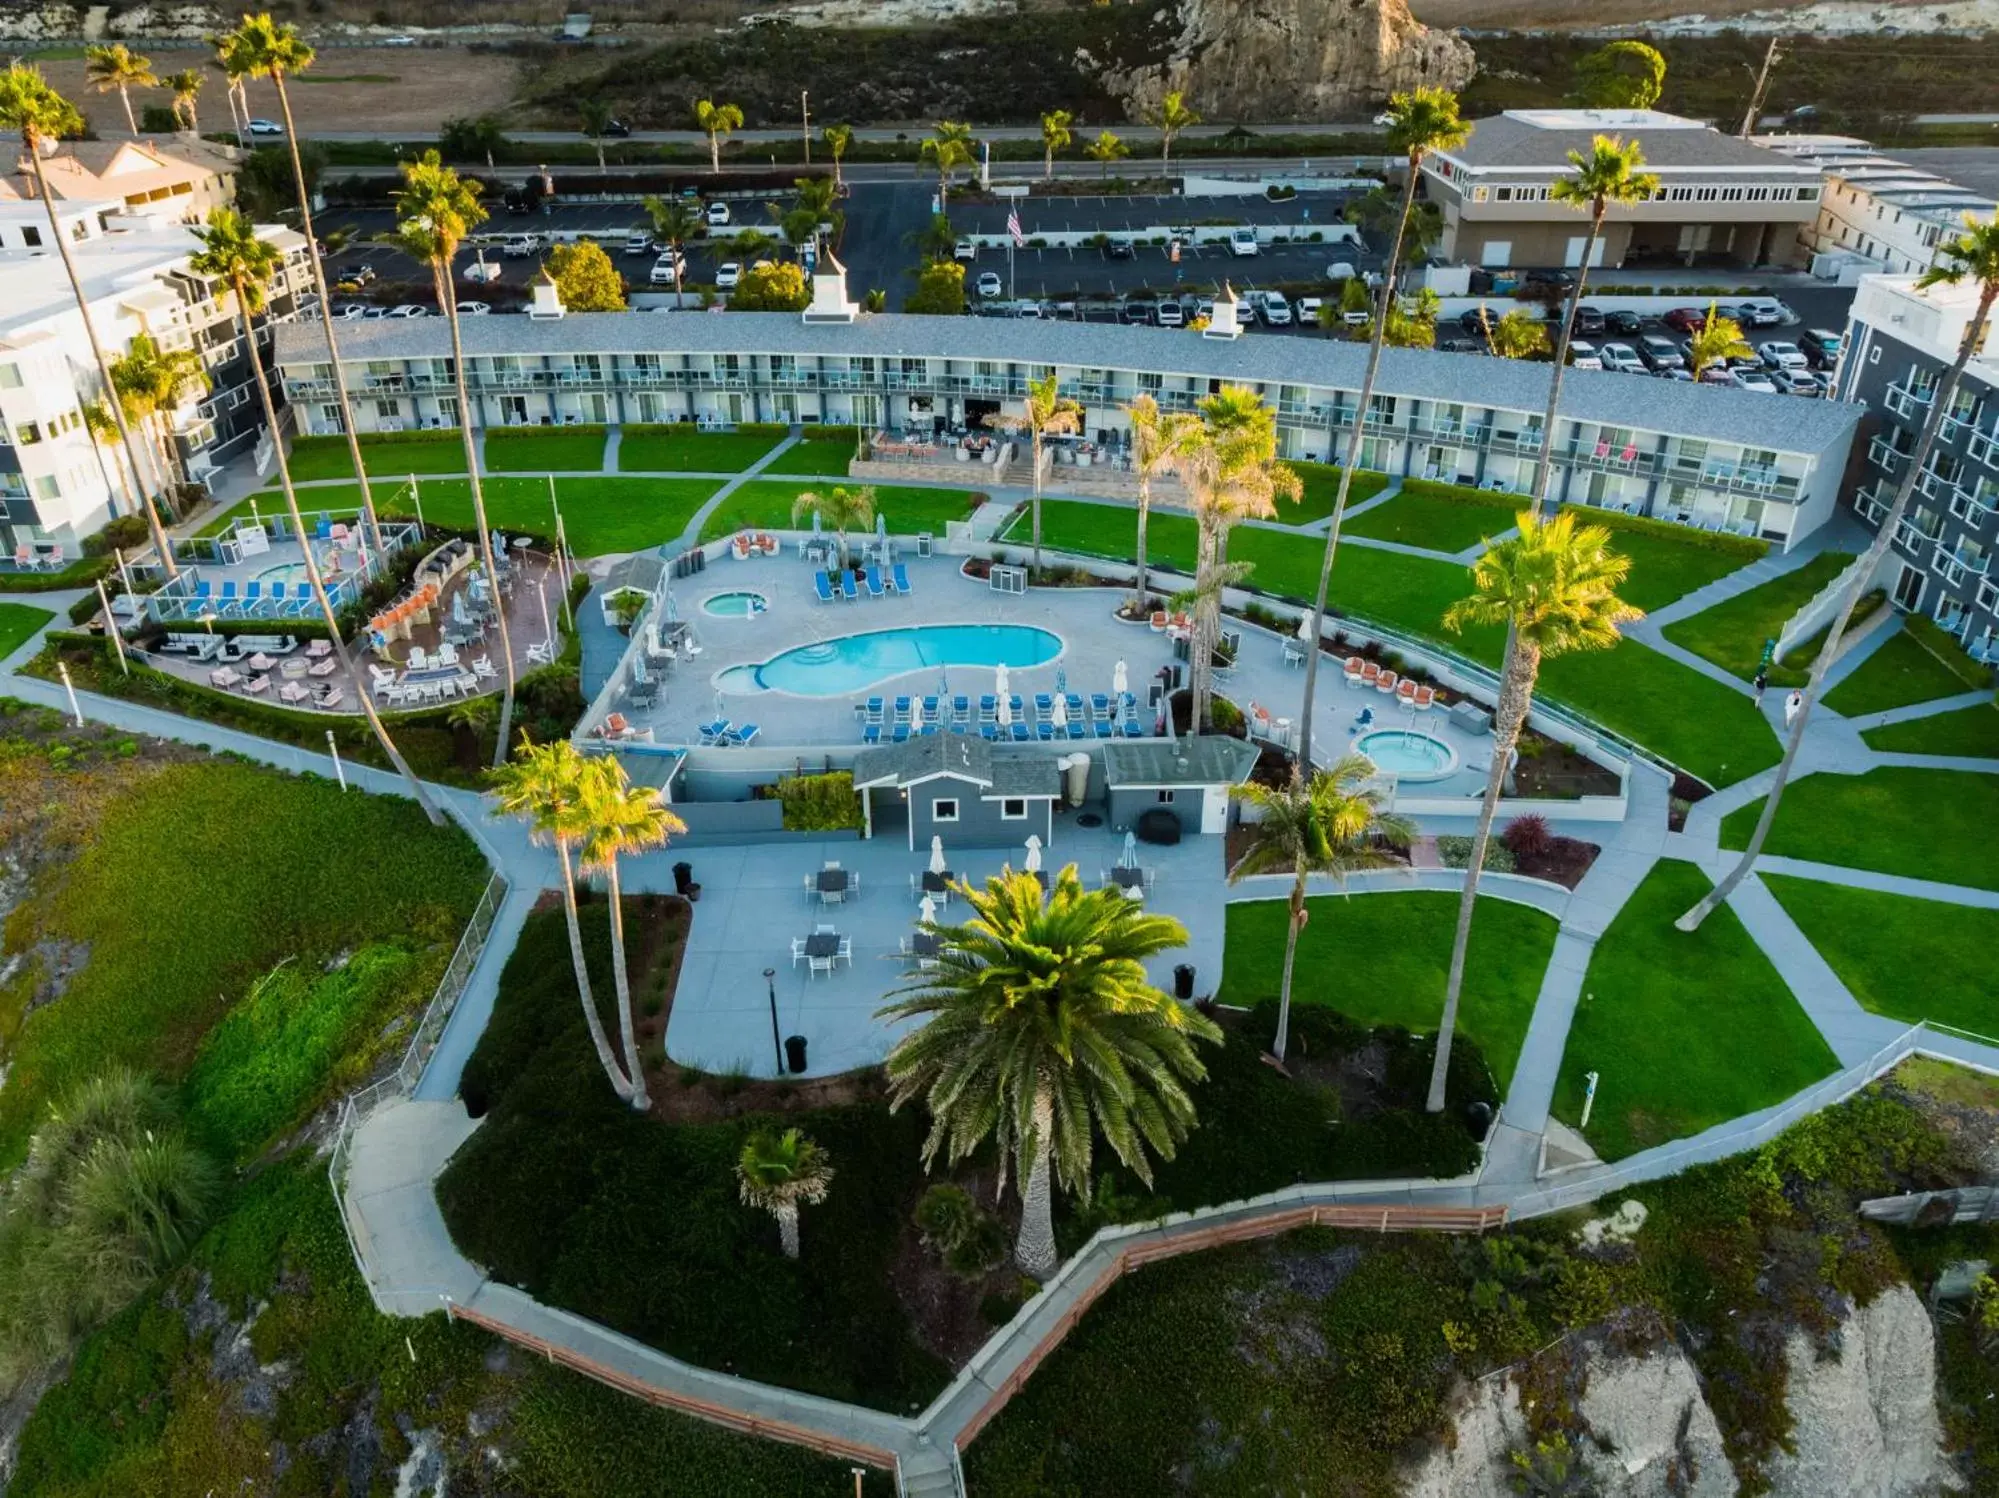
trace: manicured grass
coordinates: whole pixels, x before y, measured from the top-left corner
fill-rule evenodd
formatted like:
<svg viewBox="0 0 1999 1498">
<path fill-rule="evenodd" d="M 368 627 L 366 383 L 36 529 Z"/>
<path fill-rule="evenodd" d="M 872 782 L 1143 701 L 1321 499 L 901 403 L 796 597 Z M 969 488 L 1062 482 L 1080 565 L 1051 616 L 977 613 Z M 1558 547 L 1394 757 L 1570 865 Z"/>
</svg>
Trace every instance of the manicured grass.
<svg viewBox="0 0 1999 1498">
<path fill-rule="evenodd" d="M 726 433 L 702 432 L 691 424 L 660 426 L 626 426 L 621 437 L 618 464 L 623 473 L 666 472 L 734 473 L 751 466 L 783 439 L 782 428 L 756 429 Z"/>
<path fill-rule="evenodd" d="M 1441 1013 L 1458 904 L 1458 896 L 1431 890 L 1316 898 L 1308 901 L 1310 919 L 1299 941 L 1293 1004 L 1328 1005 L 1364 1025 L 1395 1025 L 1427 1034 L 1435 1031 Z M 1555 919 L 1527 906 L 1487 897 L 1476 905 L 1465 989 L 1461 999 L 1460 1032 L 1478 1044 L 1503 1090 L 1507 1086 L 1531 1017 L 1557 930 Z M 1221 1002 L 1246 1005 L 1277 996 L 1281 981 L 1287 910 L 1282 900 L 1229 904 Z"/>
<path fill-rule="evenodd" d="M 4 659 L 56 616 L 50 611 L 28 605 L 0 601 L 0 659 Z"/>
<path fill-rule="evenodd" d="M 1911 1023 L 1928 1020 L 1987 1035 L 1999 1034 L 1999 1004 L 1994 1001 L 1991 954 L 1999 948 L 1999 912 L 1775 874 L 1762 874 L 1760 878 L 1855 997 L 1869 1011 Z"/>
<path fill-rule="evenodd" d="M 1797 569 L 1665 627 L 1666 638 L 1747 681 L 1754 679 L 1767 640 L 1774 641 L 1790 618 L 1853 562 L 1851 554 L 1825 551 Z M 1770 681 L 1781 685 L 1803 682 L 1806 672 L 1772 665 Z"/>
<path fill-rule="evenodd" d="M 1303 461 L 1289 463 L 1301 480 L 1303 492 L 1297 503 L 1280 502 L 1275 519 L 1284 524 L 1300 525 L 1327 518 L 1333 513 L 1342 468 L 1338 466 Z M 1362 469 L 1355 471 L 1349 490 L 1348 503 L 1350 507 L 1361 503 L 1387 488 L 1389 478 L 1383 473 Z"/>
<path fill-rule="evenodd" d="M 1897 629 L 1825 697 L 1822 705 L 1844 716 L 1855 717 L 1961 694 L 1969 689 L 1963 679 L 1907 631 Z"/>
<path fill-rule="evenodd" d="M 1602 1076 L 1586 1136 L 1603 1159 L 1621 1158 L 1780 1101 L 1837 1069 L 1837 1059 L 1731 909 L 1720 907 L 1692 934 L 1676 931 L 1673 921 L 1711 887 L 1694 865 L 1664 860 L 1657 864 L 1596 944 L 1566 1046 L 1553 1112 L 1573 1126 L 1580 1118 L 1587 1071 Z"/>
<path fill-rule="evenodd" d="M 1397 495 L 1374 509 L 1349 520 L 1343 528 L 1346 534 L 1395 542 L 1454 555 L 1514 527 L 1518 512 L 1527 507 L 1522 497 L 1409 479 Z"/>
<path fill-rule="evenodd" d="M 489 472 L 596 473 L 603 469 L 607 435 L 601 426 L 575 429 L 498 429 L 487 432 L 484 449 L 484 461 Z"/>
<path fill-rule="evenodd" d="M 704 522 L 700 537 L 704 541 L 725 537 L 738 530 L 754 528 L 773 529 L 810 528 L 810 519 L 793 519 L 793 507 L 799 495 L 825 486 L 795 481 L 752 481 L 739 486 Z M 883 485 L 875 488 L 878 513 L 886 517 L 890 532 L 903 536 L 925 531 L 941 537 L 948 521 L 967 518 L 975 509 L 973 491 L 917 486 L 900 487 Z"/>
<path fill-rule="evenodd" d="M 1841 866 L 1986 889 L 1999 889 L 1999 846 L 1989 834 L 1999 823 L 1999 776 L 1957 771 L 1883 767 L 1857 777 L 1821 773 L 1801 778 L 1788 786 L 1763 852 Z M 1721 846 L 1727 850 L 1745 847 L 1763 805 L 1760 799 L 1729 814 L 1722 823 Z"/>
<path fill-rule="evenodd" d="M 369 475 L 374 480 L 399 478 L 412 474 L 463 474 L 466 470 L 462 438 L 455 429 L 431 434 L 363 434 L 360 439 Z M 343 435 L 296 437 L 288 455 L 288 467 L 295 483 L 356 478 L 347 438 Z"/>
<path fill-rule="evenodd" d="M 803 438 L 777 455 L 762 471 L 768 474 L 828 475 L 841 476 L 846 474 L 856 446 L 856 429 L 848 426 L 808 426 L 803 429 Z"/>
<path fill-rule="evenodd" d="M 1999 707 L 1988 701 L 1927 718 L 1916 719 L 1869 730 L 1862 735 L 1864 743 L 1879 751 L 1999 759 Z"/>
<path fill-rule="evenodd" d="M 1579 506 L 1570 506 L 1580 524 L 1599 525 L 1611 530 L 1613 550 L 1631 559 L 1632 567 L 1619 595 L 1637 607 L 1651 612 L 1751 564 L 1768 552 L 1763 543 L 1697 533 L 1667 522 L 1657 522 Z"/>
</svg>

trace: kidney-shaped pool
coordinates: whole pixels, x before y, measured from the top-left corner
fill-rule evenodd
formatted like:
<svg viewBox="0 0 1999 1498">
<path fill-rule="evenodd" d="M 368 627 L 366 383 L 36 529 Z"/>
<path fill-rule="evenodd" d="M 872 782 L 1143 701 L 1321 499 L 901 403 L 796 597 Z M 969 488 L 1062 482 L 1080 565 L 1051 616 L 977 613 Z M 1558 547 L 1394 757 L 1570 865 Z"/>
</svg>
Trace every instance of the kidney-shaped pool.
<svg viewBox="0 0 1999 1498">
<path fill-rule="evenodd" d="M 719 673 L 714 684 L 721 692 L 742 695 L 771 691 L 810 697 L 848 696 L 905 674 L 950 667 L 973 667 L 1026 669 L 1051 663 L 1063 653 L 1062 638 L 1045 629 L 1017 624 L 951 624 L 907 627 L 844 636 L 794 647 L 758 664 L 733 666 Z"/>
</svg>

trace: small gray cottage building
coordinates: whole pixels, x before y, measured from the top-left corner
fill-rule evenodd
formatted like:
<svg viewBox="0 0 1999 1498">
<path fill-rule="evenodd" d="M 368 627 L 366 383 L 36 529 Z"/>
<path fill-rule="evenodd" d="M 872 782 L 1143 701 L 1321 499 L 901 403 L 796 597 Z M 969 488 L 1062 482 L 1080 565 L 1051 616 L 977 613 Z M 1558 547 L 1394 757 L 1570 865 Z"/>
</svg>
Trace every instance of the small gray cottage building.
<svg viewBox="0 0 1999 1498">
<path fill-rule="evenodd" d="M 897 822 L 905 823 L 910 848 L 926 847 L 934 834 L 949 846 L 993 847 L 1022 845 L 1031 833 L 1051 845 L 1055 802 L 1062 792 L 1058 757 L 1040 746 L 1000 747 L 969 735 L 937 734 L 861 751 L 855 758 L 854 784 L 862 799 L 868 835 L 889 835 Z"/>
<path fill-rule="evenodd" d="M 1260 756 L 1257 748 L 1244 740 L 1209 734 L 1180 740 L 1148 739 L 1108 741 L 1103 746 L 1108 820 L 1113 829 L 1132 829 L 1141 815 L 1158 807 L 1170 810 L 1178 817 L 1183 834 L 1222 834 L 1228 828 L 1229 789 L 1246 781 Z"/>
</svg>

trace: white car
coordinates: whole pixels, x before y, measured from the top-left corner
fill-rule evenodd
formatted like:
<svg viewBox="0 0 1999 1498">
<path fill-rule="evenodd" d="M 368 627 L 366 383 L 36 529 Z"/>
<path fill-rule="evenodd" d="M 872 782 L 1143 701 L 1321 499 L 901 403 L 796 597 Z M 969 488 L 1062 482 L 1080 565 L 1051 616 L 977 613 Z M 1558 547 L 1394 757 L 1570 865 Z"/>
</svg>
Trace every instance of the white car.
<svg viewBox="0 0 1999 1498">
<path fill-rule="evenodd" d="M 1728 382 L 1737 388 L 1760 393 L 1778 393 L 1777 387 L 1766 372 L 1744 368 L 1738 368 L 1731 371 Z"/>
<path fill-rule="evenodd" d="M 1164 300 L 1157 305 L 1156 316 L 1158 325 L 1163 328 L 1179 328 L 1185 325 L 1184 309 L 1178 301 Z"/>
<path fill-rule="evenodd" d="M 1001 296 L 1003 288 L 998 272 L 988 271 L 978 277 L 975 288 L 977 295 L 982 298 L 995 298 Z"/>
<path fill-rule="evenodd" d="M 281 137 L 284 133 L 282 125 L 268 119 L 254 118 L 246 122 L 247 131 L 251 136 L 268 137 Z"/>
<path fill-rule="evenodd" d="M 1316 326 L 1320 321 L 1324 300 L 1319 297 L 1302 297 L 1295 307 L 1295 313 L 1298 324 L 1302 326 Z"/>
<path fill-rule="evenodd" d="M 361 320 L 366 317 L 369 310 L 366 304 L 345 304 L 337 309 L 334 315 L 338 320 L 347 321 Z"/>
<path fill-rule="evenodd" d="M 1585 341 L 1571 340 L 1568 351 L 1569 366 L 1579 369 L 1600 371 L 1606 368 L 1603 358 L 1595 346 Z"/>
<path fill-rule="evenodd" d="M 719 290 L 733 290 L 738 286 L 743 271 L 740 262 L 723 262 L 718 268 L 716 276 L 716 285 Z"/>
<path fill-rule="evenodd" d="M 1641 374 L 1646 372 L 1646 367 L 1630 345 L 1622 343 L 1605 343 L 1597 350 L 1601 368 L 1615 372 Z"/>
<path fill-rule="evenodd" d="M 1803 352 L 1796 344 L 1782 341 L 1771 341 L 1758 345 L 1758 352 L 1764 364 L 1771 368 L 1804 370 L 1808 367 L 1808 362 Z"/>
<path fill-rule="evenodd" d="M 401 304 L 391 309 L 388 316 L 397 319 L 411 319 L 429 316 L 429 309 L 423 305 L 415 304 Z"/>
<path fill-rule="evenodd" d="M 978 255 L 978 244 L 970 238 L 960 238 L 955 241 L 954 248 L 954 260 L 961 262 L 975 262 Z"/>
<path fill-rule="evenodd" d="M 1233 256 L 1248 258 L 1258 256 L 1261 252 L 1255 228 L 1244 226 L 1232 230 L 1229 240 L 1229 248 Z"/>
<path fill-rule="evenodd" d="M 395 35 L 383 39 L 380 44 L 387 47 L 412 47 L 416 45 L 416 41 L 414 37 L 407 35 Z"/>
<path fill-rule="evenodd" d="M 1333 262 L 1326 267 L 1326 280 L 1337 283 L 1354 278 L 1357 273 L 1355 267 L 1349 262 Z"/>
<path fill-rule="evenodd" d="M 708 204 L 706 211 L 706 222 L 712 227 L 727 227 L 731 222 L 731 212 L 729 206 L 722 202 Z"/>
<path fill-rule="evenodd" d="M 460 316 L 481 316 L 488 315 L 491 309 L 488 303 L 474 300 L 467 300 L 455 302 L 455 311 Z"/>
<path fill-rule="evenodd" d="M 1263 321 L 1269 326 L 1275 327 L 1292 325 L 1293 319 L 1292 309 L 1285 296 L 1280 292 L 1272 291 L 1265 294 L 1260 309 Z"/>
<path fill-rule="evenodd" d="M 629 256 L 637 256 L 652 252 L 653 243 L 651 234 L 635 231 L 628 235 L 624 248 L 624 253 Z"/>
<path fill-rule="evenodd" d="M 684 257 L 677 257 L 671 252 L 665 252 L 657 258 L 649 273 L 649 280 L 652 284 L 677 286 L 685 272 L 686 266 Z"/>
</svg>

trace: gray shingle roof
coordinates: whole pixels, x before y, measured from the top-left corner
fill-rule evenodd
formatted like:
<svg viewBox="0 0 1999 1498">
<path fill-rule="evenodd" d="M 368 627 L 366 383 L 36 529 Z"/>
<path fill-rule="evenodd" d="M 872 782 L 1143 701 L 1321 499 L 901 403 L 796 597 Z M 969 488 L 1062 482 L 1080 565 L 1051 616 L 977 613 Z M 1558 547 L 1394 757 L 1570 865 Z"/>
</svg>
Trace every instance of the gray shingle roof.
<svg viewBox="0 0 1999 1498">
<path fill-rule="evenodd" d="M 855 787 L 892 785 L 900 788 L 943 774 L 977 784 L 993 795 L 1024 797 L 1053 797 L 1060 793 L 1060 779 L 1056 754 L 1047 748 L 1003 749 L 973 735 L 937 734 L 912 738 L 900 745 L 885 745 L 862 750 L 855 756 Z"/>
<path fill-rule="evenodd" d="M 1219 735 L 1189 737 L 1176 742 L 1160 739 L 1107 741 L 1104 751 L 1108 786 L 1113 789 L 1139 787 L 1238 784 L 1246 780 L 1257 762 L 1259 751 L 1246 741 Z"/>
<path fill-rule="evenodd" d="M 1568 115 L 1587 116 L 1583 111 L 1525 111 L 1489 117 L 1476 122 L 1465 145 L 1444 154 L 1468 166 L 1479 168 L 1535 168 L 1565 165 L 1568 151 L 1588 152 L 1599 133 L 1639 141 L 1649 168 L 1694 169 L 1705 167 L 1765 167 L 1774 176 L 1796 176 L 1805 165 L 1785 155 L 1708 128 L 1654 124 L 1650 129 L 1642 118 L 1625 122 L 1618 117 L 1633 112 L 1611 111 L 1597 124 L 1581 118 L 1574 128 L 1545 128 L 1532 122 L 1536 114 L 1559 120 Z"/>
<path fill-rule="evenodd" d="M 544 322 L 513 314 L 468 318 L 460 323 L 467 357 L 665 354 L 718 354 L 995 360 L 1357 390 L 1362 382 L 1367 347 L 1332 338 L 1249 335 L 1235 341 L 1211 340 L 1177 330 L 1053 320 L 874 315 L 843 325 L 805 325 L 794 313 L 660 314 L 582 313 Z M 1570 370 L 1563 386 L 1563 417 L 1812 455 L 1844 440 L 1864 408 L 1821 400 L 1776 399 L 1755 393 L 1606 372 Z M 1538 415 L 1545 407 L 1552 365 L 1469 354 L 1387 349 L 1376 388 L 1385 395 L 1481 405 Z M 341 322 L 335 332 L 344 362 L 449 357 L 449 335 L 442 319 Z M 324 363 L 325 337 L 317 325 L 293 323 L 278 328 L 278 364 Z"/>
</svg>

